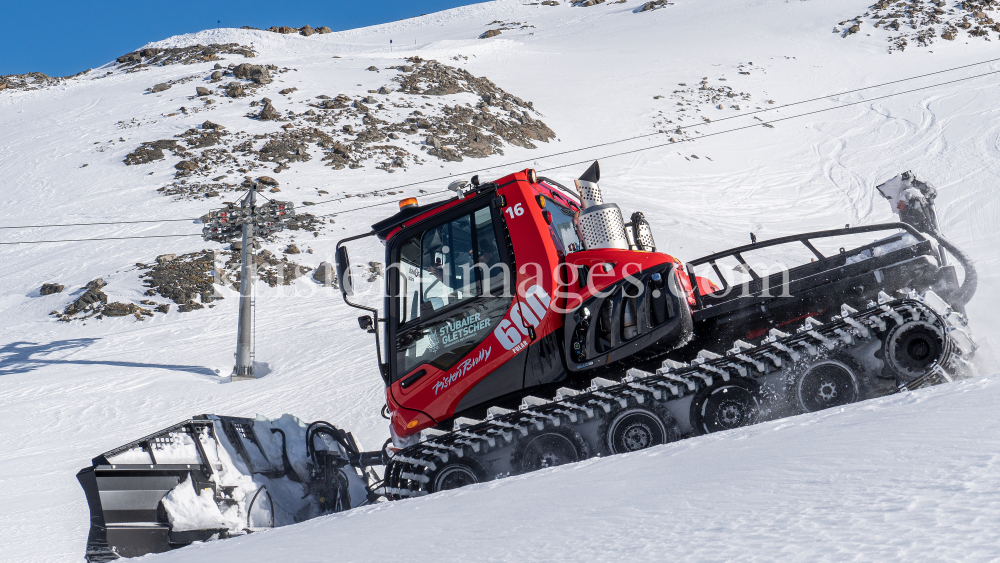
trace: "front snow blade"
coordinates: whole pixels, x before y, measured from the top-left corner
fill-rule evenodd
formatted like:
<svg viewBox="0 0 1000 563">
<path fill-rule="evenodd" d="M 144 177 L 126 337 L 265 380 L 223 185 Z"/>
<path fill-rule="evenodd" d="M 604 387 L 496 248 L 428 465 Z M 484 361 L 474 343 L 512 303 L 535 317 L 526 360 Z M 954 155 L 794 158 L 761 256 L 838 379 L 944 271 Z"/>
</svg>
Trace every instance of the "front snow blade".
<svg viewBox="0 0 1000 563">
<path fill-rule="evenodd" d="M 77 475 L 90 507 L 90 527 L 85 556 L 92 563 L 167 551 L 194 542 L 245 534 L 260 529 L 285 525 L 365 504 L 372 497 L 363 468 L 350 466 L 361 457 L 352 435 L 320 421 L 309 425 L 287 414 L 275 420 L 199 415 L 99 455 Z"/>
</svg>

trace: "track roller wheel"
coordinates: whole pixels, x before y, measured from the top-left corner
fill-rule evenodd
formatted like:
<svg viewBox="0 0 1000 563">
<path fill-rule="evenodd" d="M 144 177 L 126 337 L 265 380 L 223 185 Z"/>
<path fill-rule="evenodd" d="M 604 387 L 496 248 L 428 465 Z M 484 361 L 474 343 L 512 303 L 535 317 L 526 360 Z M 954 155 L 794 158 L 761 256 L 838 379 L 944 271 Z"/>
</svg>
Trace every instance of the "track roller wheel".
<svg viewBox="0 0 1000 563">
<path fill-rule="evenodd" d="M 604 445 L 611 454 L 627 453 L 678 440 L 681 433 L 678 423 L 665 408 L 647 399 L 646 404 L 630 406 L 613 411 L 602 426 L 599 433 Z"/>
<path fill-rule="evenodd" d="M 696 432 L 703 434 L 732 429 L 756 423 L 760 408 L 760 386 L 756 381 L 743 378 L 733 378 L 729 382 L 717 381 L 712 385 L 701 389 L 693 398 L 691 408 L 691 420 Z"/>
<path fill-rule="evenodd" d="M 566 427 L 558 427 L 532 433 L 523 438 L 513 454 L 512 465 L 518 473 L 525 473 L 536 470 L 576 462 L 590 457 L 590 450 L 586 442 L 578 432 Z"/>
<path fill-rule="evenodd" d="M 478 462 L 469 459 L 453 458 L 447 463 L 442 465 L 429 475 L 429 480 L 427 484 L 428 491 L 432 493 L 455 489 L 482 482 L 487 479 L 486 473 Z"/>
<path fill-rule="evenodd" d="M 909 322 L 893 327 L 886 336 L 883 352 L 883 356 L 888 374 L 894 375 L 898 383 L 906 383 L 926 374 L 945 354 L 946 345 L 944 337 L 938 328 L 926 321 L 919 320 Z"/>
<path fill-rule="evenodd" d="M 793 367 L 790 376 L 790 399 L 800 413 L 814 412 L 837 406 L 841 406 L 868 398 L 870 394 L 869 388 L 868 375 L 862 366 L 848 356 L 838 354 L 808 361 Z"/>
</svg>

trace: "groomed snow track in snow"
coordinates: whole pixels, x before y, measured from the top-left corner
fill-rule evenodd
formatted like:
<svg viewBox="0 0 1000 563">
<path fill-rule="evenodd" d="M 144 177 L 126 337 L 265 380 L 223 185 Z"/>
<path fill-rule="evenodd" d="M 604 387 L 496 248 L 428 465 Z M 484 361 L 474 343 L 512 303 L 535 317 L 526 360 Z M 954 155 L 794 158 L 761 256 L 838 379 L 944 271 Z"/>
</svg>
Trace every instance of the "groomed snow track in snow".
<svg viewBox="0 0 1000 563">
<path fill-rule="evenodd" d="M 668 361 L 655 374 L 631 368 L 620 382 L 596 377 L 587 391 L 582 392 L 566 388 L 559 389 L 552 400 L 526 396 L 517 412 L 492 407 L 486 421 L 456 418 L 453 432 L 443 432 L 397 453 L 387 465 L 381 493 L 391 500 L 422 496 L 434 491 L 432 483 L 439 470 L 454 458 L 475 459 L 498 448 L 514 450 L 519 439 L 547 428 L 569 428 L 607 417 L 617 410 L 640 405 L 662 405 L 692 395 L 716 382 L 743 378 L 754 379 L 839 348 L 853 347 L 888 333 L 893 327 L 915 322 L 933 327 L 942 343 L 940 357 L 927 373 L 899 386 L 900 391 L 952 380 L 952 375 L 963 371 L 976 346 L 969 334 L 965 316 L 955 311 L 932 291 L 921 295 L 912 292 L 906 299 L 894 299 L 880 292 L 878 303 L 870 302 L 867 309 L 859 312 L 844 304 L 838 316 L 823 324 L 809 317 L 794 335 L 773 329 L 761 345 L 755 347 L 739 342 L 724 356 L 703 351 L 691 365 Z M 484 475 L 488 480 L 501 475 Z"/>
</svg>

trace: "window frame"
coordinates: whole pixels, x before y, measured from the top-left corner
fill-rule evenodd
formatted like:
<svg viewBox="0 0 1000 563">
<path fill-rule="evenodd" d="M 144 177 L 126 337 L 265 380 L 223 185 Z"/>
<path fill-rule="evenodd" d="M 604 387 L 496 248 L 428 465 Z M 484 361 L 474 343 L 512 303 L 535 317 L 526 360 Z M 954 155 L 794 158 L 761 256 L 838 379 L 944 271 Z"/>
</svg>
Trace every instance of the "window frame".
<svg viewBox="0 0 1000 563">
<path fill-rule="evenodd" d="M 386 323 L 388 330 L 387 338 L 388 344 L 389 382 L 394 383 L 410 373 L 397 373 L 398 342 L 400 337 L 411 331 L 420 329 L 436 322 L 462 308 L 467 307 L 487 298 L 504 299 L 503 295 L 495 296 L 489 290 L 479 268 L 475 268 L 477 279 L 477 295 L 457 301 L 433 312 L 432 314 L 419 316 L 401 324 L 392 320 L 401 318 L 399 290 L 401 286 L 399 268 L 387 269 L 387 294 L 385 298 L 390 321 Z M 502 213 L 493 206 L 494 192 L 488 193 L 473 197 L 436 217 L 405 227 L 392 237 L 387 248 L 387 257 L 390 264 L 399 264 L 400 250 L 404 244 L 416 236 L 423 237 L 428 231 L 464 216 L 471 216 L 474 224 L 475 212 L 483 208 L 489 209 L 499 258 L 498 264 L 506 264 L 513 277 L 516 275 L 507 247 L 507 226 Z M 478 254 L 478 236 L 472 241 Z M 422 286 L 419 290 L 422 298 Z"/>
</svg>

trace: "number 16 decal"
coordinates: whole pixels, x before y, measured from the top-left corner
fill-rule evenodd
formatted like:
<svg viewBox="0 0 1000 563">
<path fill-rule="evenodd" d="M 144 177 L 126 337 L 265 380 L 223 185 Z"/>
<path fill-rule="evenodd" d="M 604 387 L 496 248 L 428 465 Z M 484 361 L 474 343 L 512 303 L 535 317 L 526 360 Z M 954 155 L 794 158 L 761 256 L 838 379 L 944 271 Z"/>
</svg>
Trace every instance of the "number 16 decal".
<svg viewBox="0 0 1000 563">
<path fill-rule="evenodd" d="M 505 210 L 512 220 L 516 216 L 520 216 L 524 214 L 524 210 L 522 204 L 518 203 L 511 207 L 507 207 Z"/>
</svg>

